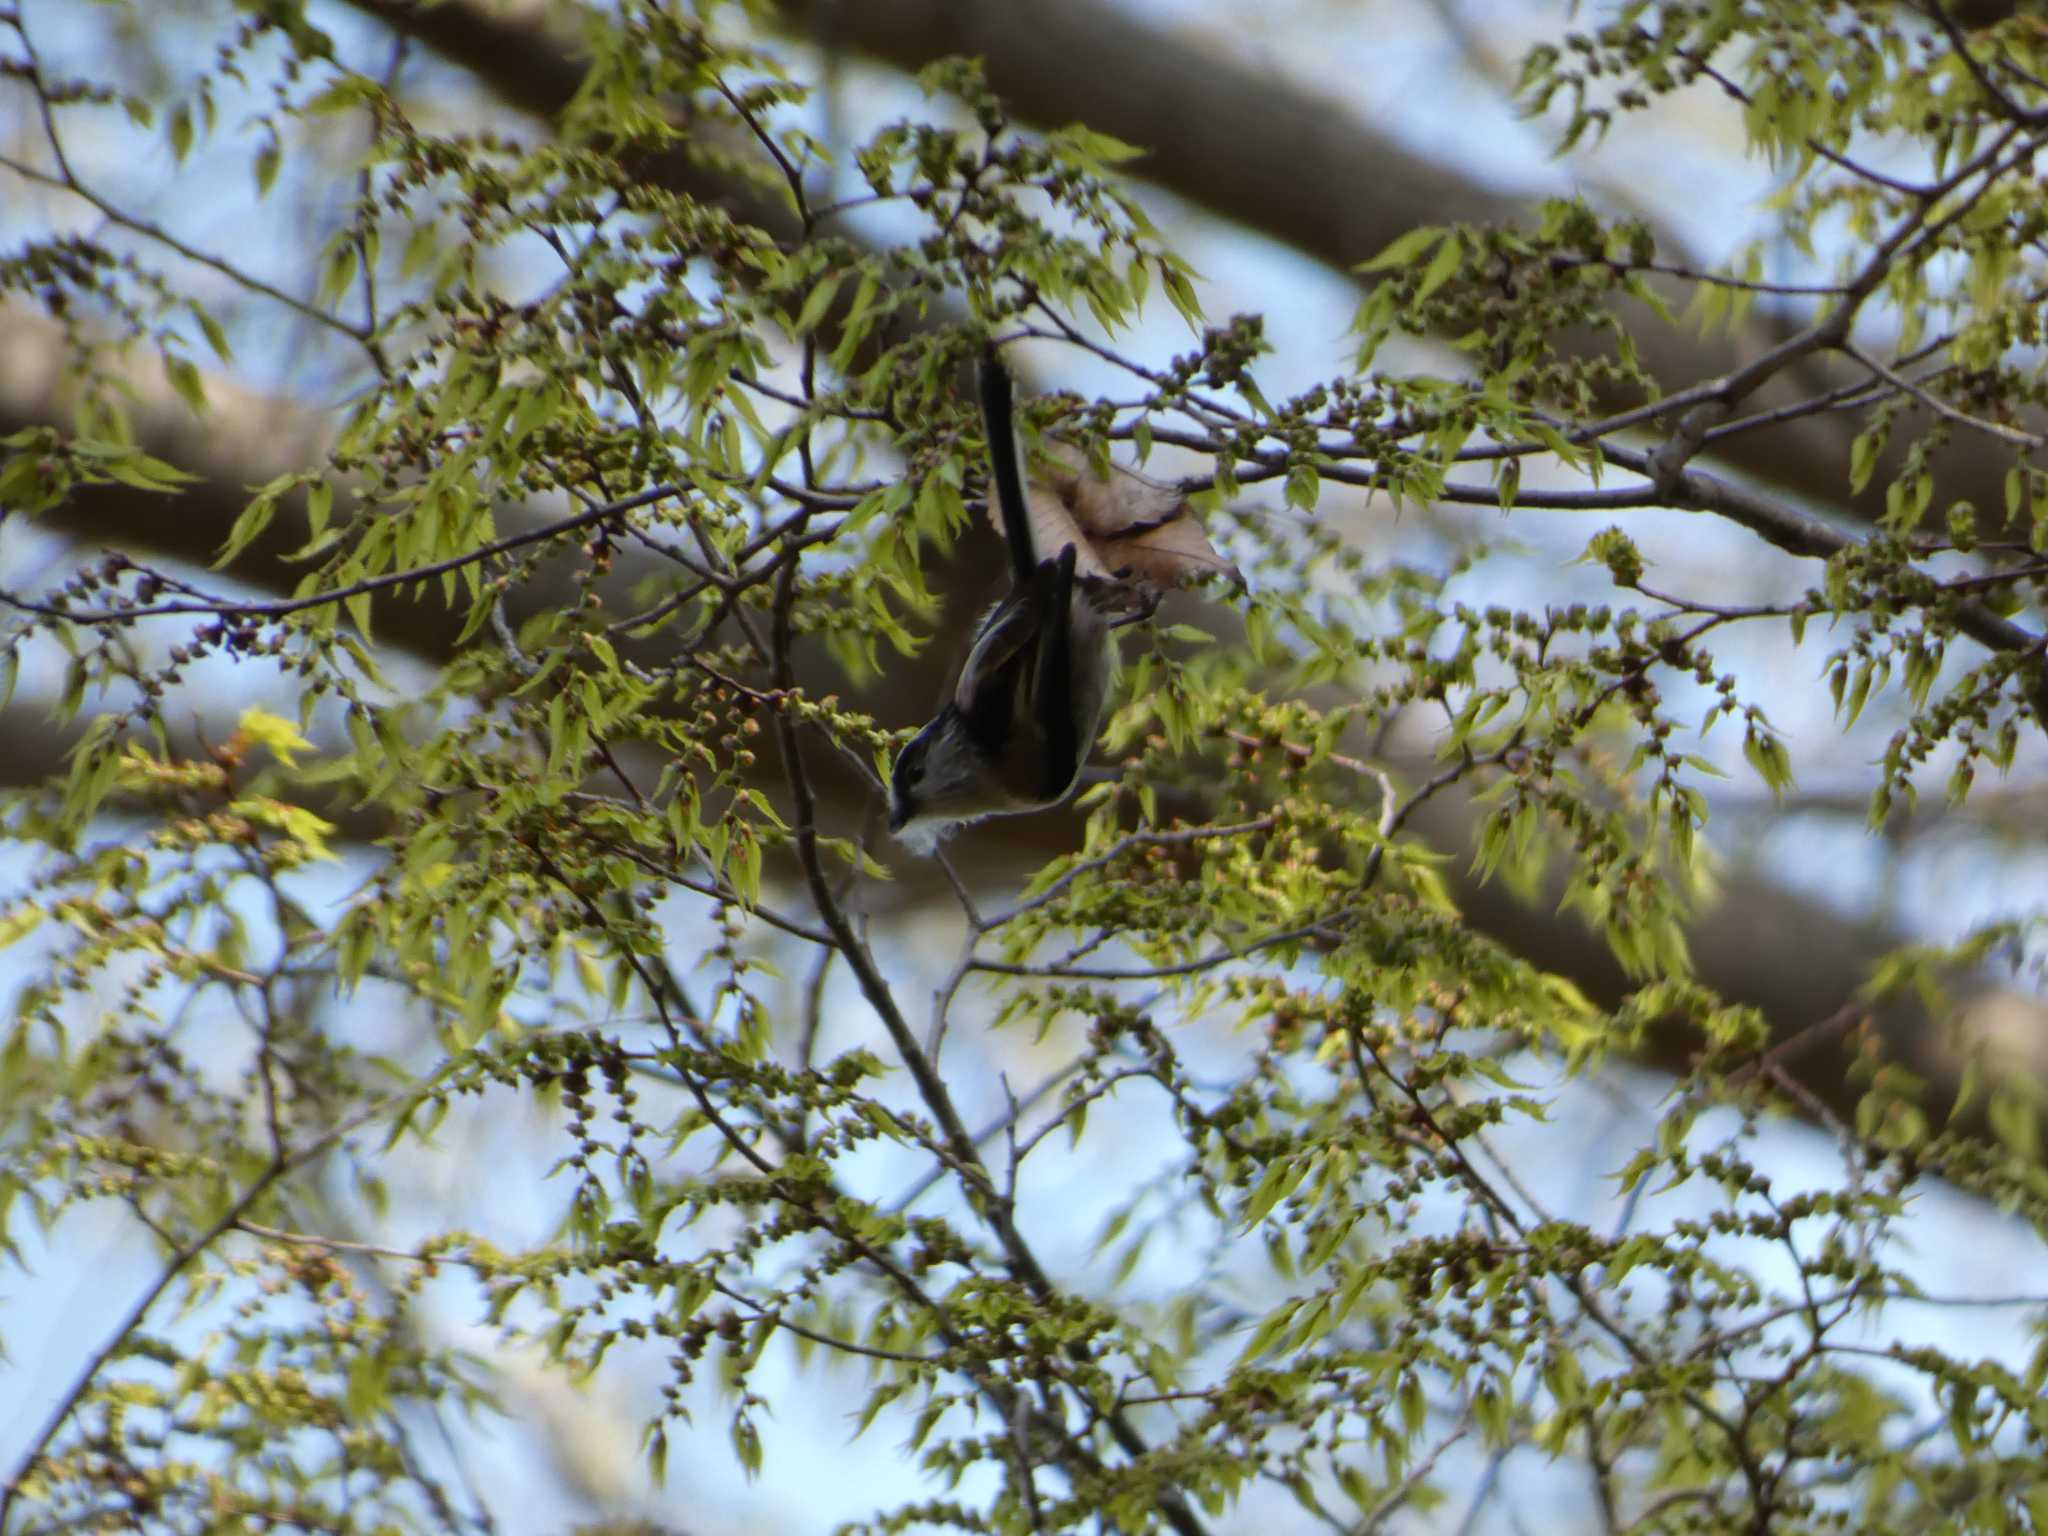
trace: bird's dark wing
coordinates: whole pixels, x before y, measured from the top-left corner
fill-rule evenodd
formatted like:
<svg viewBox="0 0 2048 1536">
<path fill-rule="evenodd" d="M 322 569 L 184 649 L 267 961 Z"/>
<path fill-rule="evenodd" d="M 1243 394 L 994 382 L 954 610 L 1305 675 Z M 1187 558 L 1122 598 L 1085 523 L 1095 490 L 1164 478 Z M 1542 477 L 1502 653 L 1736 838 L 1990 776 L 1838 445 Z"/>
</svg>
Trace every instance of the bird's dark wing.
<svg viewBox="0 0 2048 1536">
<path fill-rule="evenodd" d="M 993 698 L 1004 699 L 1004 713 L 1026 669 L 1027 653 L 1035 643 L 1041 621 L 1034 583 L 1008 595 L 989 613 L 978 632 L 955 685 L 953 704 L 970 717 L 985 710 Z"/>
<path fill-rule="evenodd" d="M 1073 781 L 1085 745 L 1079 741 L 1075 687 L 1074 614 L 1076 549 L 1069 543 L 1056 559 L 1040 562 L 1034 574 L 1033 605 L 1038 614 L 1039 628 L 1025 689 L 1029 714 L 1040 734 L 1042 774 L 1037 793 L 1046 798 L 1058 799 Z"/>
</svg>

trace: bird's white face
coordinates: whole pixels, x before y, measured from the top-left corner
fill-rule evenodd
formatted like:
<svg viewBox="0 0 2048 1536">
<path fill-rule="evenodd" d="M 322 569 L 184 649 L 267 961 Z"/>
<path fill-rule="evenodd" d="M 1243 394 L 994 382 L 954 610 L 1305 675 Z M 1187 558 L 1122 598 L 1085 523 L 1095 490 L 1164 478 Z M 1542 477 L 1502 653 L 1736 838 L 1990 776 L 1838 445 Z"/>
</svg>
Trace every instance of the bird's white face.
<svg viewBox="0 0 2048 1536">
<path fill-rule="evenodd" d="M 1029 808 L 1004 791 L 985 762 L 978 758 L 957 712 L 948 707 L 901 750 L 892 769 L 889 791 L 889 830 L 900 842 L 921 856 L 930 856 L 941 841 L 962 825 L 992 815 Z"/>
<path fill-rule="evenodd" d="M 961 822 L 957 810 L 949 802 L 948 784 L 943 782 L 949 723 L 957 732 L 957 726 L 944 711 L 903 747 L 893 766 L 889 790 L 889 826 L 891 833 L 913 853 L 927 858 L 935 852 L 938 844 Z"/>
</svg>

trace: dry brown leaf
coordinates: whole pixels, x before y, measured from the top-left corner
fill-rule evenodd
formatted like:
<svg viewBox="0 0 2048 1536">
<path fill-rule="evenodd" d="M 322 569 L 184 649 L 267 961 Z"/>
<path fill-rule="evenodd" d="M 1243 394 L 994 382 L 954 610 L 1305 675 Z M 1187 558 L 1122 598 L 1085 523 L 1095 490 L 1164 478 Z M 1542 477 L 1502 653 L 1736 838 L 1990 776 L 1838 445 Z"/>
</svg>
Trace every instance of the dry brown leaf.
<svg viewBox="0 0 2048 1536">
<path fill-rule="evenodd" d="M 1040 550 L 1056 550 L 1071 542 L 1077 549 L 1076 569 L 1081 578 L 1131 589 L 1134 602 L 1202 574 L 1221 573 L 1243 586 L 1243 575 L 1215 550 L 1180 489 L 1113 464 L 1106 480 L 1095 474 L 1078 448 L 1049 441 L 1043 455 L 1031 465 L 1026 504 Z"/>
</svg>

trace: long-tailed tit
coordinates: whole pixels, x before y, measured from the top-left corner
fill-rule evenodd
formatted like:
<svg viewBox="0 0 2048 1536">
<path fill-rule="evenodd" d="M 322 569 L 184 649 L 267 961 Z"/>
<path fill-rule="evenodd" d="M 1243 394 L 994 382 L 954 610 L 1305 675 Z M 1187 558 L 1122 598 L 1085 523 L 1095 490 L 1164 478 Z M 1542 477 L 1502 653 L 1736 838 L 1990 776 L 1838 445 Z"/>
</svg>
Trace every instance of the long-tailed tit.
<svg viewBox="0 0 2048 1536">
<path fill-rule="evenodd" d="M 1104 596 L 1076 578 L 1077 547 L 1041 548 L 1027 506 L 1009 374 L 991 350 L 977 368 L 980 400 L 989 449 L 992 486 L 1011 558 L 1011 588 L 984 618 L 949 698 L 938 713 L 897 755 L 890 780 L 889 828 L 913 850 L 928 855 L 956 826 L 992 815 L 1028 812 L 1056 805 L 1072 791 L 1098 730 L 1116 658 Z"/>
</svg>

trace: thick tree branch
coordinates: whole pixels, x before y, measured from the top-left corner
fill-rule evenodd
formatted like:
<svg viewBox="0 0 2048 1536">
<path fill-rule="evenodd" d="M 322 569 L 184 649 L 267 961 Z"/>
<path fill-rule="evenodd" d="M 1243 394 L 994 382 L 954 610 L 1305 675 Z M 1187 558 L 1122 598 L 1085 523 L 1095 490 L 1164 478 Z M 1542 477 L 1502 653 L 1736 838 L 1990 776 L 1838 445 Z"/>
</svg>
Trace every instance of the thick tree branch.
<svg viewBox="0 0 2048 1536">
<path fill-rule="evenodd" d="M 123 375 L 127 410 L 137 441 L 151 454 L 197 478 L 172 496 L 150 495 L 119 484 L 80 487 L 47 524 L 86 545 L 106 544 L 203 567 L 211 562 L 249 498 L 249 488 L 320 464 L 334 426 L 326 414 L 256 394 L 216 375 L 207 378 L 208 414 L 200 418 L 155 370 L 136 367 Z M 69 342 L 61 327 L 17 308 L 0 305 L 0 437 L 33 425 L 71 430 L 76 386 L 66 377 Z M 308 542 L 311 531 L 301 504 L 294 498 L 282 504 L 272 524 L 236 559 L 233 578 L 260 591 L 290 592 L 305 569 L 288 558 Z M 423 602 L 388 594 L 374 608 L 380 640 L 428 658 L 447 655 L 461 630 L 463 615 L 441 601 L 438 591 Z"/>
</svg>

